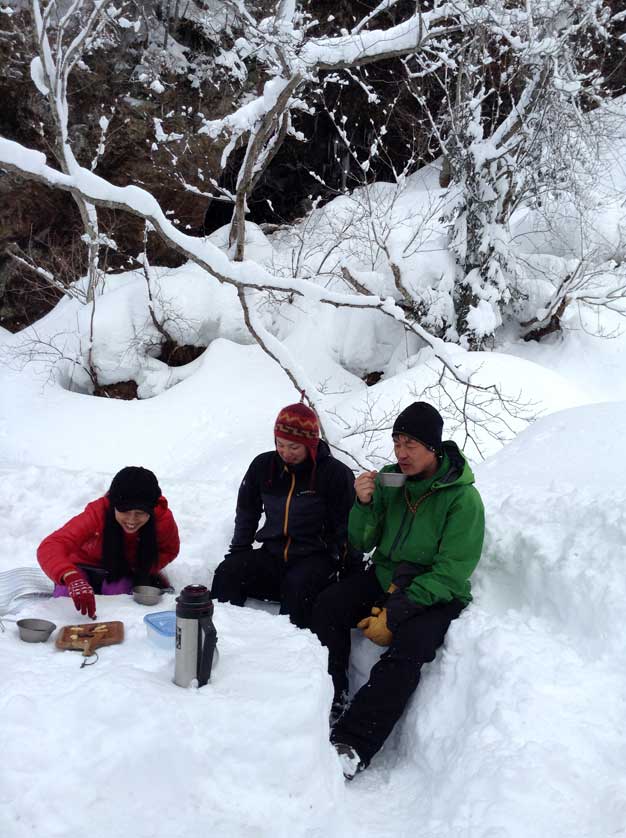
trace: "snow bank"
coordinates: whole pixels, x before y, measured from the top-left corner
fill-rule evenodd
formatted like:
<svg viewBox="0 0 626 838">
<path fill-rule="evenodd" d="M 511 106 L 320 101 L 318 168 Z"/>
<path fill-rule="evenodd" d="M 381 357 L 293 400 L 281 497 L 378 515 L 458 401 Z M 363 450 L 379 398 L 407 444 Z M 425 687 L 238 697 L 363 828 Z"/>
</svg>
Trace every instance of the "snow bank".
<svg viewBox="0 0 626 838">
<path fill-rule="evenodd" d="M 437 403 L 445 419 L 444 436 L 455 440 L 473 462 L 493 454 L 538 416 L 569 406 L 576 406 L 589 402 L 589 393 L 566 375 L 553 372 L 547 364 L 494 352 L 467 352 L 456 346 L 450 353 L 453 360 L 463 365 L 476 385 L 487 387 L 495 385 L 511 406 L 511 416 L 489 396 L 484 397 L 484 414 L 475 408 L 467 413 L 476 420 L 470 427 L 471 438 L 468 438 L 457 407 L 464 403 L 465 389 L 459 383 L 446 380 L 446 394 L 437 386 L 442 366 L 426 351 L 423 356 L 412 356 L 406 361 L 398 358 L 391 368 L 392 374 L 386 376 L 374 387 L 354 391 L 345 396 L 335 395 L 333 407 L 357 431 L 356 436 L 367 450 L 373 468 L 392 460 L 391 430 L 395 416 L 411 402 L 423 399 Z"/>
<path fill-rule="evenodd" d="M 624 618 L 626 598 L 626 578 L 619 568 L 626 555 L 626 491 L 619 464 L 624 461 L 626 429 L 626 402 L 577 408 L 542 419 L 491 460 L 478 468 L 480 487 L 489 503 L 491 524 L 477 580 L 481 604 L 497 602 L 499 608 L 519 610 L 552 623 L 553 631 L 567 632 L 576 648 L 593 658 L 612 653 L 625 654 L 626 636 L 615 628 Z"/>
<path fill-rule="evenodd" d="M 8 443 L 0 448 L 0 464 L 38 464 L 73 469 L 82 468 L 112 476 L 123 465 L 140 463 L 158 472 L 195 479 L 237 481 L 253 455 L 273 445 L 273 422 L 278 411 L 283 405 L 297 400 L 297 394 L 282 371 L 256 346 L 245 346 L 217 339 L 195 364 L 195 375 L 153 399 L 129 402 L 87 396 L 57 388 L 29 365 L 21 372 L 0 368 L 0 384 L 10 396 L 3 400 L 0 416 L 0 436 Z M 216 456 L 225 446 L 229 456 Z M 42 420 L 47 431 L 42 435 Z"/>
<path fill-rule="evenodd" d="M 172 685 L 173 657 L 149 645 L 141 619 L 146 610 L 124 597 L 98 598 L 99 619 L 123 619 L 128 635 L 123 645 L 104 649 L 96 666 L 80 670 L 78 654 L 20 642 L 11 622 L 0 639 L 3 782 L 0 791 L 0 821 L 6 838 L 36 834 L 68 838 L 87 828 L 97 838 L 215 835 L 219 838 L 357 835 L 375 838 L 563 838 L 620 834 L 626 817 L 624 660 L 626 499 L 620 468 L 626 454 L 626 409 L 621 403 L 577 407 L 543 418 L 476 470 L 487 511 L 487 543 L 474 580 L 475 601 L 450 628 L 443 651 L 423 672 L 421 684 L 400 725 L 367 771 L 345 787 L 328 740 L 327 717 L 331 694 L 324 652 L 311 635 L 262 610 L 216 607 L 221 656 L 213 682 L 202 690 L 182 690 Z M 111 417 L 136 430 L 134 463 L 153 446 L 160 469 L 158 474 L 181 528 L 182 550 L 170 573 L 176 589 L 191 581 L 209 582 L 231 536 L 237 483 L 250 456 L 268 445 L 275 404 L 283 403 L 285 394 L 271 388 L 253 348 L 214 342 L 213 389 L 199 388 L 206 409 L 194 431 L 185 425 L 192 384 L 188 380 L 150 402 L 125 405 L 122 419 L 117 404 L 48 388 L 37 402 L 28 376 L 2 379 L 5 389 L 0 501 L 4 523 L 0 536 L 0 569 L 33 564 L 37 541 L 107 487 L 125 435 L 111 433 Z M 60 627 L 77 619 L 68 600 L 22 605 L 21 615 L 49 617 Z M 355 643 L 352 672 L 354 689 L 365 679 L 378 651 L 362 640 Z M 49 431 L 68 424 L 89 428 L 89 447 Z M 22 398 L 34 408 L 12 421 L 7 435 L 7 415 Z M 526 367 L 512 362 L 511 373 Z"/>
<path fill-rule="evenodd" d="M 80 670 L 81 654 L 57 651 L 52 644 L 25 645 L 10 622 L 0 640 L 0 655 L 3 674 L 2 711 L 3 782 L 1 796 L 3 835 L 12 838 L 30 835 L 62 836 L 82 834 L 86 829 L 95 838 L 130 835 L 140 838 L 170 835 L 182 836 L 254 834 L 260 836 L 290 836 L 297 822 L 300 835 L 337 834 L 334 810 L 344 793 L 340 767 L 328 740 L 328 713 L 333 692 L 326 674 L 326 655 L 310 633 L 296 630 L 285 617 L 271 616 L 261 611 L 218 604 L 215 615 L 221 657 L 210 683 L 202 689 L 183 690 L 172 683 L 174 654 L 151 646 L 141 618 L 147 611 L 126 596 L 98 598 L 98 619 L 123 620 L 126 632 L 124 644 L 101 649 L 96 665 Z M 81 622 L 67 598 L 22 607 L 22 615 L 34 612 L 60 626 Z M 169 596 L 164 608 L 174 607 L 174 596 Z"/>
</svg>

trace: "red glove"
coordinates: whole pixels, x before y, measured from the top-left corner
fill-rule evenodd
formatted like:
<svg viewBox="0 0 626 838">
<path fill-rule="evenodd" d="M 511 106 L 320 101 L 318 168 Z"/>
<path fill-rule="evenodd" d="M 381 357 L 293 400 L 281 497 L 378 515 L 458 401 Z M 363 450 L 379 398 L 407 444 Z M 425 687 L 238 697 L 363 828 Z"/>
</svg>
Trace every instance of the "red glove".
<svg viewBox="0 0 626 838">
<path fill-rule="evenodd" d="M 96 615 L 96 607 L 94 590 L 91 586 L 78 572 L 67 581 L 68 573 L 64 580 L 67 586 L 69 596 L 71 597 L 77 610 L 93 619 Z"/>
</svg>

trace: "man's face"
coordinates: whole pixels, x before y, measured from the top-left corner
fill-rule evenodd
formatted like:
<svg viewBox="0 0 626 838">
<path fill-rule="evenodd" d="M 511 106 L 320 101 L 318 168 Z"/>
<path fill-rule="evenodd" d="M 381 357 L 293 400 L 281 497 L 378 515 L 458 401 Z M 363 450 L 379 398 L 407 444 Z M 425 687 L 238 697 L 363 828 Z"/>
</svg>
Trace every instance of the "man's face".
<svg viewBox="0 0 626 838">
<path fill-rule="evenodd" d="M 436 472 L 438 465 L 436 454 L 420 442 L 404 434 L 395 434 L 393 437 L 395 455 L 402 472 L 410 476 L 421 474 L 425 476 L 431 476 Z"/>
</svg>

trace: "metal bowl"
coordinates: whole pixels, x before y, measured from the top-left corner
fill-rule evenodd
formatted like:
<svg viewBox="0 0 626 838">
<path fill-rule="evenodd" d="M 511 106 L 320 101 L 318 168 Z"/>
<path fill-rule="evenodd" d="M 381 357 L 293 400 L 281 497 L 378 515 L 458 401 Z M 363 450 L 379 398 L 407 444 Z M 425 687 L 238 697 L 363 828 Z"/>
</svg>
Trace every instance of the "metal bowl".
<svg viewBox="0 0 626 838">
<path fill-rule="evenodd" d="M 133 599 L 140 604 L 150 606 L 155 605 L 159 603 L 164 592 L 163 589 L 153 586 L 143 585 L 145 586 L 137 586 L 133 588 Z"/>
<path fill-rule="evenodd" d="M 20 637 L 23 641 L 31 643 L 38 642 L 46 642 L 52 633 L 56 628 L 55 624 L 49 621 L 41 619 L 20 619 L 16 624 L 18 627 Z"/>
<path fill-rule="evenodd" d="M 407 475 L 403 473 L 393 472 L 383 472 L 378 474 L 377 478 L 380 484 L 381 485 L 387 487 L 402 487 L 407 479 Z"/>
</svg>

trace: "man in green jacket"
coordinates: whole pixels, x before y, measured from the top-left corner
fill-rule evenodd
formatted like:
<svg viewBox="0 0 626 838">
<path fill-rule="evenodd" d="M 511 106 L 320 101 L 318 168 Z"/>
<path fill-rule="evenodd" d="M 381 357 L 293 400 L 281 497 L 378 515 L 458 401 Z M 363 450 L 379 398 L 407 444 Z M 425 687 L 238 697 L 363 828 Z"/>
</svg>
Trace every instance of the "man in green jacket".
<svg viewBox="0 0 626 838">
<path fill-rule="evenodd" d="M 397 464 L 361 474 L 355 481 L 356 499 L 349 516 L 349 541 L 355 549 L 373 553 L 371 566 L 323 590 L 315 604 L 312 628 L 329 651 L 329 671 L 334 681 L 335 697 L 331 718 L 333 724 L 331 739 L 339 755 L 347 780 L 366 767 L 389 735 L 418 684 L 422 664 L 433 660 L 450 624 L 471 600 L 469 579 L 480 558 L 484 534 L 484 508 L 470 467 L 454 441 L 442 442 L 443 419 L 435 408 L 424 402 L 415 402 L 399 414 L 391 431 Z M 350 630 L 357 625 L 368 639 L 388 649 L 372 669 L 368 681 L 347 705 L 348 666 L 350 651 Z M 384 485 L 386 479 L 394 481 L 403 485 Z"/>
</svg>

